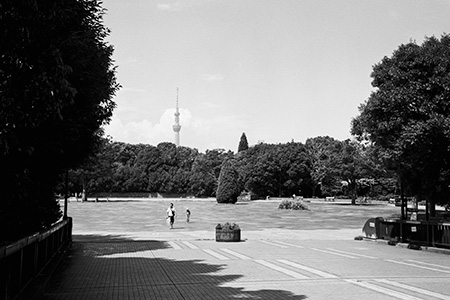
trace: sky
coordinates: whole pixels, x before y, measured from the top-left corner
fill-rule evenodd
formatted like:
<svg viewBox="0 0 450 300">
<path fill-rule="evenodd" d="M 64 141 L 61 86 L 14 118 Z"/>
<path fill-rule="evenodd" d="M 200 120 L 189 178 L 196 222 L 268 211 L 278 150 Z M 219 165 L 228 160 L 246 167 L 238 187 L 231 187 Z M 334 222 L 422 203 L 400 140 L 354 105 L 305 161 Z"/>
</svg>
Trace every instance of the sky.
<svg viewBox="0 0 450 300">
<path fill-rule="evenodd" d="M 103 24 L 112 31 L 106 41 L 114 46 L 113 60 L 117 68 L 117 78 L 122 87 L 113 99 L 117 105 L 110 124 L 105 127 L 105 133 L 115 141 L 156 145 L 162 142 L 175 142 L 173 128 L 177 94 L 177 87 L 180 115 L 180 144 L 203 152 L 214 149 L 237 150 L 241 134 L 245 133 L 250 146 L 261 142 L 279 144 L 293 141 L 304 143 L 309 137 L 330 136 L 339 140 L 350 138 L 351 120 L 359 114 L 358 107 L 367 100 L 373 90 L 370 75 L 373 67 L 386 56 L 390 57 L 398 47 L 411 41 L 421 44 L 426 37 L 450 33 L 450 1 L 443 0 L 189 0 L 103 0 L 103 7 L 107 9 Z"/>
</svg>

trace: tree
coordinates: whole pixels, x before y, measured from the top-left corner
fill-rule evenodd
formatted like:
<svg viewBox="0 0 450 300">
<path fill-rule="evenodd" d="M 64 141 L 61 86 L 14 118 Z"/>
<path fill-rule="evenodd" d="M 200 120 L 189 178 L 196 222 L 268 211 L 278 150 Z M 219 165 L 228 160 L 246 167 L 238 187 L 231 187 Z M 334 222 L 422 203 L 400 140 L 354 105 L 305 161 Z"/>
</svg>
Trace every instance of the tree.
<svg viewBox="0 0 450 300">
<path fill-rule="evenodd" d="M 370 96 L 367 101 L 360 106 L 360 114 L 352 122 L 352 133 L 362 140 L 367 140 L 377 148 L 386 166 L 395 171 L 397 175 L 404 192 L 426 199 L 433 204 L 444 204 L 450 201 L 450 82 L 450 35 L 444 35 L 439 39 L 434 37 L 426 38 L 422 45 L 411 42 L 398 48 L 390 58 L 386 57 L 379 63 L 374 66 L 371 76 L 373 79 L 372 84 L 376 89 Z M 431 205 L 432 213 L 435 205 Z"/>
<path fill-rule="evenodd" d="M 365 155 L 362 145 L 356 142 L 348 140 L 342 142 L 341 160 L 339 166 L 339 178 L 347 183 L 348 191 L 351 197 L 352 201 L 352 205 L 356 205 L 357 192 L 358 184 L 363 183 L 362 179 L 366 178 L 368 173 L 367 170 L 368 169 L 366 164 L 369 159 Z"/>
<path fill-rule="evenodd" d="M 232 151 L 225 152 L 225 149 L 215 149 L 213 150 L 206 150 L 205 154 L 198 154 L 192 166 L 192 169 L 190 181 L 190 187 L 189 191 L 198 197 L 211 197 L 216 195 L 221 167 L 225 159 L 234 157 Z"/>
<path fill-rule="evenodd" d="M 246 133 L 242 133 L 239 144 L 238 149 L 238 153 L 239 153 L 248 149 L 249 148 L 247 138 L 245 134 Z"/>
<path fill-rule="evenodd" d="M 224 161 L 220 172 L 218 186 L 216 194 L 216 199 L 218 203 L 229 203 L 233 204 L 237 202 L 237 199 L 240 194 L 240 190 L 238 184 L 238 174 L 231 158 Z"/>
<path fill-rule="evenodd" d="M 269 195 L 272 196 L 281 196 L 283 191 L 282 180 L 282 169 L 277 159 L 275 151 L 271 152 L 266 152 L 259 155 L 254 164 L 248 162 L 245 164 L 247 177 L 244 185 L 245 189 L 254 193 L 255 194 L 265 196 Z"/>
<path fill-rule="evenodd" d="M 99 146 L 94 155 L 91 155 L 81 166 L 76 169 L 69 170 L 69 191 L 79 194 L 83 191 L 86 198 L 87 193 L 110 192 L 112 191 L 115 181 L 116 172 L 113 164 L 114 160 L 113 144 L 108 138 L 103 138 Z M 64 194 L 65 190 L 60 188 L 59 193 Z"/>
<path fill-rule="evenodd" d="M 258 144 L 250 148 L 236 157 L 236 165 L 239 175 L 239 185 L 241 190 L 245 190 L 261 196 L 290 196 L 293 194 L 299 194 L 301 190 L 304 190 L 305 179 L 308 179 L 307 160 L 304 145 L 298 143 L 276 144 Z"/>
<path fill-rule="evenodd" d="M 336 168 L 338 167 L 338 163 L 341 150 L 341 142 L 329 136 L 320 136 L 313 138 L 308 138 L 306 141 L 305 146 L 309 164 L 308 163 L 311 179 L 312 197 L 316 196 L 316 191 L 318 186 L 322 187 L 327 186 L 333 186 L 336 180 Z"/>
<path fill-rule="evenodd" d="M 109 122 L 115 104 L 111 98 L 120 86 L 116 83 L 115 72 L 111 58 L 113 48 L 104 41 L 109 31 L 102 24 L 103 11 L 98 0 L 24 1 L 4 0 L 0 7 L 0 41 L 0 116 L 0 158 L 2 185 L 2 197 L 0 204 L 0 240 L 16 238 L 27 233 L 39 230 L 50 225 L 60 217 L 59 206 L 54 197 L 54 192 L 61 173 L 80 164 L 96 147 L 102 135 L 101 126 Z"/>
<path fill-rule="evenodd" d="M 383 162 L 380 158 L 380 154 L 375 147 L 369 144 L 362 147 L 363 148 L 364 170 L 366 178 L 366 182 L 371 182 L 370 188 L 368 192 L 370 196 L 382 196 L 386 198 L 384 199 L 389 199 L 398 195 L 398 186 L 397 177 L 394 171 L 387 169 Z"/>
<path fill-rule="evenodd" d="M 280 167 L 274 160 L 275 155 L 274 154 L 276 147 L 275 145 L 260 143 L 239 154 L 236 158 L 236 166 L 238 170 L 239 178 L 239 186 L 241 190 L 245 190 L 264 197 L 268 195 L 278 195 L 279 190 L 278 177 L 275 173 L 279 173 Z"/>
<path fill-rule="evenodd" d="M 285 196 L 290 196 L 294 194 L 301 195 L 305 195 L 305 187 L 307 186 L 307 182 L 309 178 L 309 174 L 307 164 L 308 161 L 305 146 L 301 143 L 289 142 L 291 143 L 281 144 L 277 145 L 277 158 L 278 162 L 281 167 L 280 186 L 281 188 L 279 194 Z"/>
</svg>

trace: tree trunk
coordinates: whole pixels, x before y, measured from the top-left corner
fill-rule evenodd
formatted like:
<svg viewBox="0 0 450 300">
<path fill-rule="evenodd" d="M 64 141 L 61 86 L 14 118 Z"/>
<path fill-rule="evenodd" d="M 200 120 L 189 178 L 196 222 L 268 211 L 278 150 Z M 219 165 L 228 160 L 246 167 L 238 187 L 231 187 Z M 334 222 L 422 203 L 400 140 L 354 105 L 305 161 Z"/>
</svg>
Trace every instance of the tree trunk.
<svg viewBox="0 0 450 300">
<path fill-rule="evenodd" d="M 86 187 L 84 175 L 82 178 L 82 186 L 83 190 L 82 191 L 81 202 L 83 202 L 87 201 Z"/>
<path fill-rule="evenodd" d="M 315 198 L 315 194 L 317 186 L 319 185 L 317 184 L 313 184 L 312 187 L 312 198 Z"/>
<path fill-rule="evenodd" d="M 429 213 L 431 217 L 436 217 L 436 206 L 433 200 L 431 198 L 429 201 Z"/>
<path fill-rule="evenodd" d="M 354 183 L 349 183 L 349 185 L 351 189 L 351 193 L 352 205 L 356 205 L 357 191 L 357 187 L 356 182 Z"/>
</svg>

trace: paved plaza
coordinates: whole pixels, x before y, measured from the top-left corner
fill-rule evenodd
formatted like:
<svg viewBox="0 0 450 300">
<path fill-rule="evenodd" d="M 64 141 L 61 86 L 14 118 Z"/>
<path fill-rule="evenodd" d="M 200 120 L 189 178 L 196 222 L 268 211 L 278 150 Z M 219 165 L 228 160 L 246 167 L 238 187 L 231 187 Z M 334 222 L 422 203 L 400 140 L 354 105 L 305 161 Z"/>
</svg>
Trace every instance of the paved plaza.
<svg viewBox="0 0 450 300">
<path fill-rule="evenodd" d="M 398 208 L 384 205 L 364 206 L 351 206 L 344 204 L 310 203 L 310 211 L 284 211 L 276 209 L 279 202 L 252 202 L 235 205 L 218 205 L 212 201 L 173 201 L 178 212 L 174 230 L 170 230 L 165 223 L 165 210 L 168 206 L 169 201 L 147 201 L 83 203 L 69 202 L 69 213 L 74 219 L 74 243 L 54 272 L 41 299 L 290 299 L 450 299 L 450 260 L 447 255 L 426 251 L 416 251 L 375 242 L 354 240 L 355 236 L 360 235 L 364 221 L 371 217 L 388 216 L 398 213 Z M 242 241 L 234 243 L 219 243 L 214 240 L 214 227 L 218 222 L 238 222 L 242 231 Z M 186 223 L 183 213 L 187 206 L 192 212 L 191 223 Z"/>
</svg>

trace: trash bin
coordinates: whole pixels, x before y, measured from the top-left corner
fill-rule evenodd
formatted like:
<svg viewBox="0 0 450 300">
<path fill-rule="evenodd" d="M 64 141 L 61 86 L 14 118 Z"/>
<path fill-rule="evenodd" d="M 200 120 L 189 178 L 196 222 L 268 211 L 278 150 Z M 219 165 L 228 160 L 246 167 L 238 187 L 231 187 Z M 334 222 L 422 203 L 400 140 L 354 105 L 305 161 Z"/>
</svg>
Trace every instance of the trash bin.
<svg viewBox="0 0 450 300">
<path fill-rule="evenodd" d="M 400 229 L 398 220 L 395 220 L 389 219 L 387 220 L 383 220 L 380 224 L 380 238 L 387 240 L 391 240 L 399 237 L 399 229 Z"/>
<path fill-rule="evenodd" d="M 378 239 L 376 238 L 381 238 L 381 222 L 385 219 L 381 217 L 376 217 L 378 218 L 372 218 L 368 219 L 364 225 L 362 230 L 366 237 L 369 238 Z"/>
</svg>

